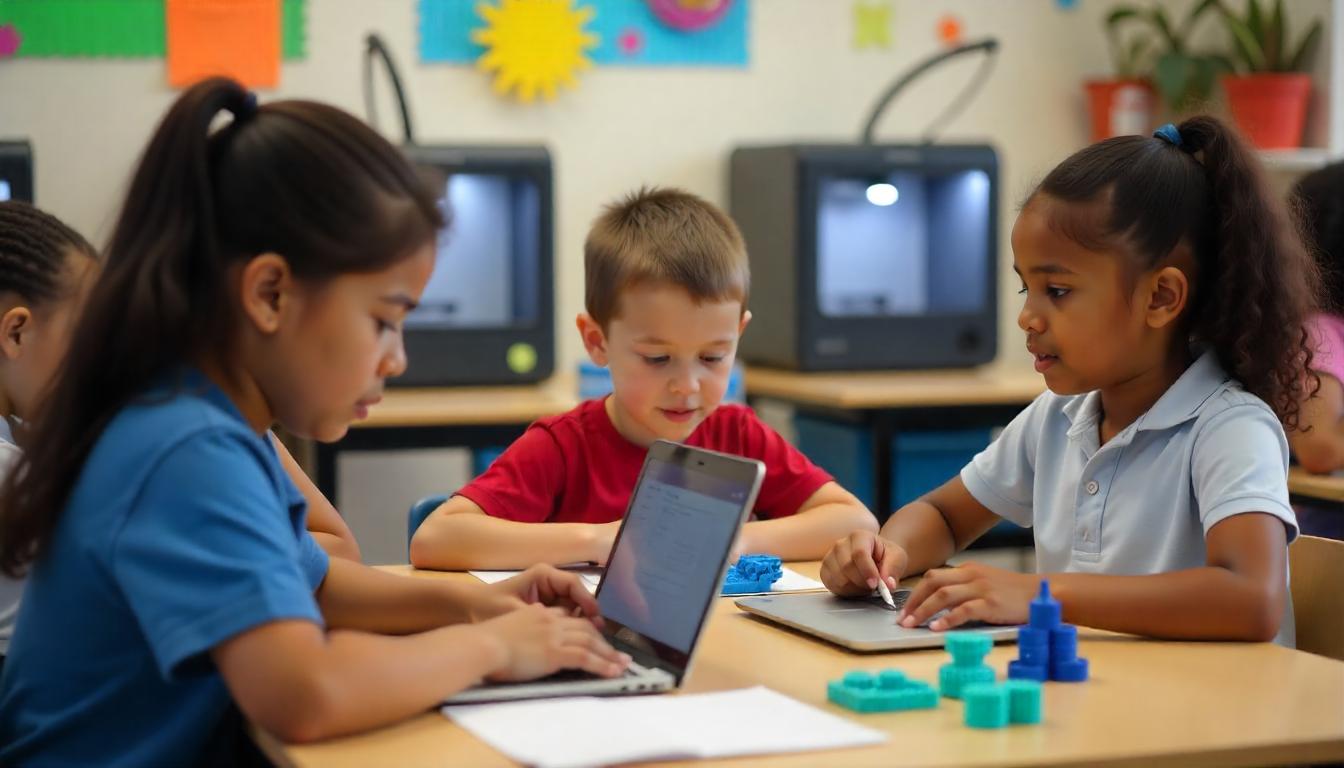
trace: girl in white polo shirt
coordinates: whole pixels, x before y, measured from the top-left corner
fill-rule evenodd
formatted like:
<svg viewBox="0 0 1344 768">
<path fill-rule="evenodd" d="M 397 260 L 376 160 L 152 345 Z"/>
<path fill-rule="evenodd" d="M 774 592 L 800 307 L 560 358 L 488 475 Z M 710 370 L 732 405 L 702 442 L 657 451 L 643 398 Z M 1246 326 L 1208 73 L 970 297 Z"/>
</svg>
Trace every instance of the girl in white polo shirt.
<svg viewBox="0 0 1344 768">
<path fill-rule="evenodd" d="M 1312 379 L 1303 322 L 1313 306 L 1318 276 L 1282 204 L 1266 189 L 1257 159 L 1230 129 L 1212 117 L 1196 117 L 1148 136 L 1119 136 L 1080 150 L 1052 171 L 1026 201 L 1012 231 L 1014 263 L 1025 299 L 1018 321 L 1047 389 L 955 478 L 895 512 L 877 535 L 859 531 L 837 542 L 825 558 L 821 578 L 837 594 L 865 593 L 910 574 L 925 573 L 899 620 L 913 627 L 946 610 L 930 627 L 940 631 L 971 621 L 1024 623 L 1041 575 L 1048 576 L 1068 622 L 1154 637 L 1293 641 L 1285 546 L 1298 533 L 1286 486 L 1288 451 L 1285 431 L 1298 427 L 1300 382 Z M 1003 519 L 1034 528 L 1039 576 L 977 565 L 937 567 Z"/>
</svg>

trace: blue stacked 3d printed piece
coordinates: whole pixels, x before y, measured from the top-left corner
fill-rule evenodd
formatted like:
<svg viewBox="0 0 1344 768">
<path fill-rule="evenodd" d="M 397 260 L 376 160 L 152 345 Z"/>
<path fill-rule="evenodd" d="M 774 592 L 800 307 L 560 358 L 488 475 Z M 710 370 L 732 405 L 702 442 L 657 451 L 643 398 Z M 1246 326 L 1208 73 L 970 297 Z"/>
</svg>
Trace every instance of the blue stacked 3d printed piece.
<svg viewBox="0 0 1344 768">
<path fill-rule="evenodd" d="M 853 711 L 865 713 L 937 708 L 939 694 L 931 685 L 922 681 L 909 679 L 897 669 L 887 669 L 875 674 L 861 670 L 849 671 L 842 680 L 829 681 L 827 689 L 828 700 Z"/>
<path fill-rule="evenodd" d="M 1088 678 L 1089 670 L 1087 659 L 1077 657 L 1077 630 L 1075 626 L 1061 623 L 1061 608 L 1059 603 L 1050 596 L 1048 580 L 1042 580 L 1039 596 L 1030 603 L 1029 624 L 1019 629 L 1018 643 L 1019 658 L 1008 663 L 1008 678 L 1039 681 L 1082 682 Z"/>
<path fill-rule="evenodd" d="M 722 590 L 722 595 L 735 595 L 769 591 L 774 582 L 782 578 L 782 563 L 780 558 L 761 554 L 742 555 L 737 562 L 728 570 Z"/>
</svg>

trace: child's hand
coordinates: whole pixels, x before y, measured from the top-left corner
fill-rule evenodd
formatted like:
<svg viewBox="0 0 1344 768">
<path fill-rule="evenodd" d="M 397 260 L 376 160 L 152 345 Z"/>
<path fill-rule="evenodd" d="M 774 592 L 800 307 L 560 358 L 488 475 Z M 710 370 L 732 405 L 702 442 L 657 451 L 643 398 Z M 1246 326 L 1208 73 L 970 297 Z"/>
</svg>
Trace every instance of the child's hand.
<svg viewBox="0 0 1344 768">
<path fill-rule="evenodd" d="M 613 677 L 623 673 L 630 661 L 630 657 L 613 649 L 587 619 L 568 617 L 562 609 L 532 604 L 477 625 L 478 629 L 487 633 L 504 649 L 504 662 L 486 677 L 494 681 L 523 681 L 545 676 L 564 668 L 580 669 L 605 677 Z"/>
<path fill-rule="evenodd" d="M 840 596 L 855 596 L 869 594 L 876 589 L 879 580 L 885 580 L 889 588 L 895 589 L 899 580 L 903 576 L 908 560 L 907 554 L 902 547 L 869 531 L 857 531 L 836 542 L 824 558 L 821 569 L 821 580 L 830 591 Z"/>
<path fill-rule="evenodd" d="M 594 537 L 589 560 L 601 566 L 605 566 L 621 524 L 621 519 L 607 523 L 601 524 L 593 524 Z"/>
<path fill-rule="evenodd" d="M 503 614 L 527 604 L 537 604 L 564 609 L 569 616 L 580 615 L 587 617 L 596 626 L 601 627 L 596 599 L 589 592 L 579 574 L 563 571 L 550 565 L 538 564 L 509 579 L 486 587 L 492 594 L 484 603 L 483 609 L 476 614 L 481 618 L 489 618 Z"/>
<path fill-rule="evenodd" d="M 1023 574 L 975 563 L 968 563 L 961 566 L 933 569 L 927 572 L 907 600 L 897 620 L 905 627 L 920 627 L 933 615 L 947 608 L 947 613 L 928 625 L 935 632 L 952 629 L 968 621 L 976 620 L 994 624 L 1019 624 L 1028 621 L 1030 603 L 1039 588 L 1040 577 L 1034 574 Z"/>
</svg>

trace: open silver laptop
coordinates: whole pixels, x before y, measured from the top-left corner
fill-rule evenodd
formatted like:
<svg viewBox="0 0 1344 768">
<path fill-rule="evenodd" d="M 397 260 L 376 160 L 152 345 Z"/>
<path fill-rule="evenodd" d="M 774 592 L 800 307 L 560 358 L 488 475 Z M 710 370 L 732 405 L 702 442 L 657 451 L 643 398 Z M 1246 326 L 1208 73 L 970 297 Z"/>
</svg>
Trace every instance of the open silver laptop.
<svg viewBox="0 0 1344 768">
<path fill-rule="evenodd" d="M 452 704 L 576 695 L 608 695 L 666 691 L 678 687 L 688 672 L 698 640 L 720 590 L 734 542 L 757 496 L 766 469 L 760 462 L 689 447 L 660 440 L 650 448 L 596 593 L 605 626 L 603 635 L 616 648 L 629 654 L 634 660 L 625 676 L 608 680 L 574 669 L 532 682 L 480 685 L 449 697 L 444 703 Z"/>
<path fill-rule="evenodd" d="M 943 647 L 946 633 L 933 631 L 924 627 L 906 628 L 896 624 L 896 613 L 912 591 L 902 588 L 892 592 L 896 608 L 888 607 L 878 595 L 853 598 L 840 598 L 828 592 L 798 593 L 744 597 L 734 602 L 738 607 L 756 616 L 826 640 L 843 647 L 858 651 L 881 651 Z M 1014 626 L 1000 626 L 976 623 L 958 629 L 983 631 L 997 642 L 1015 640 L 1018 628 Z"/>
</svg>

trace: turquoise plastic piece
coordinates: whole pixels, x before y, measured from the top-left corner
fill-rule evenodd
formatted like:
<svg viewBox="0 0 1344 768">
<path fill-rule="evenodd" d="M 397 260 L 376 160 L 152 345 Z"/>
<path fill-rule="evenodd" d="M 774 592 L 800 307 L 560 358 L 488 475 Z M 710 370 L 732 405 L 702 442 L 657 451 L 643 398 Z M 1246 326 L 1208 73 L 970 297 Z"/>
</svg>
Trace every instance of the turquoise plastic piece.
<svg viewBox="0 0 1344 768">
<path fill-rule="evenodd" d="M 945 648 L 952 656 L 958 666 L 974 666 L 979 664 L 992 648 L 993 640 L 985 633 L 969 631 L 953 631 L 947 633 L 945 639 Z"/>
<path fill-rule="evenodd" d="M 974 684 L 966 686 L 963 692 L 965 701 L 964 714 L 964 721 L 967 726 L 978 728 L 1001 728 L 1009 723 L 1009 698 L 1008 691 L 1004 686 L 989 684 Z"/>
<path fill-rule="evenodd" d="M 952 657 L 954 662 L 941 666 L 939 676 L 940 695 L 951 698 L 961 698 L 963 688 L 968 685 L 980 683 L 992 683 L 996 680 L 994 670 L 982 661 L 992 648 L 993 642 L 991 637 L 985 633 L 969 631 L 956 631 L 945 634 L 945 647 Z"/>
<path fill-rule="evenodd" d="M 940 669 L 939 678 L 941 696 L 957 699 L 962 698 L 964 688 L 970 685 L 979 684 L 992 684 L 996 678 L 993 668 L 983 664 L 978 664 L 974 666 L 962 666 L 955 663 L 943 665 Z"/>
<path fill-rule="evenodd" d="M 827 688 L 827 700 L 856 712 L 867 713 L 937 708 L 938 694 L 931 685 L 922 681 L 909 679 L 897 669 L 887 669 L 875 674 L 860 670 L 848 672 L 843 679 L 829 682 Z"/>
<path fill-rule="evenodd" d="M 1007 691 L 1009 706 L 1009 722 L 1015 724 L 1039 724 L 1042 719 L 1042 687 L 1040 683 L 1032 680 L 1008 680 L 1002 687 Z"/>
</svg>

